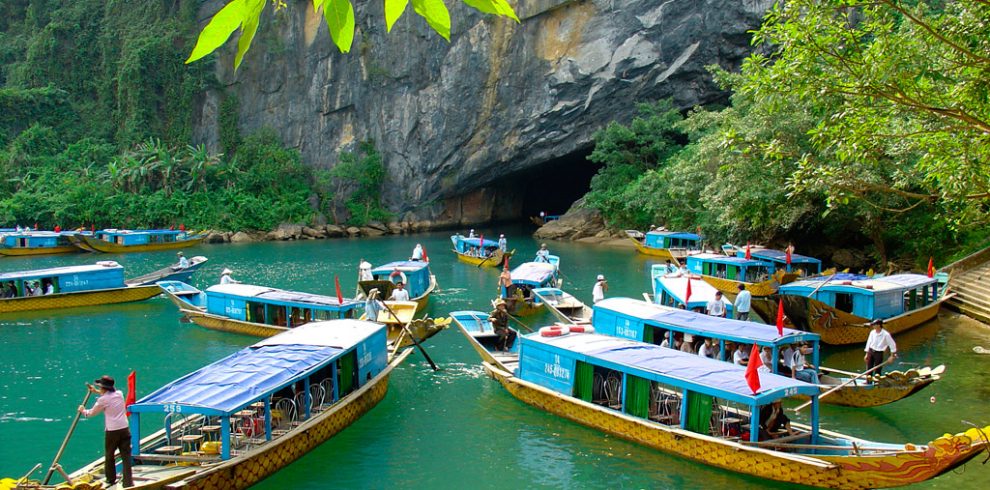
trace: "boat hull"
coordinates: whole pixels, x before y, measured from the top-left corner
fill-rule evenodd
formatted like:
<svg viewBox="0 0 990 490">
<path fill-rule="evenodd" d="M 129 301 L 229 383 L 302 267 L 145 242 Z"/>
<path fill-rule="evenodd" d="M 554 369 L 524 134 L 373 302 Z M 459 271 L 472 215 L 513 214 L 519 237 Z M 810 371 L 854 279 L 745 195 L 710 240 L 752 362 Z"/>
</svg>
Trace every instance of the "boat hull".
<svg viewBox="0 0 990 490">
<path fill-rule="evenodd" d="M 166 250 L 170 250 L 191 247 L 200 244 L 207 236 L 202 235 L 187 239 L 173 242 L 164 242 L 151 244 L 133 245 L 120 245 L 102 240 L 89 236 L 84 236 L 80 235 L 75 237 L 74 243 L 78 244 L 81 243 L 85 245 L 78 247 L 88 251 L 96 251 L 106 253 L 119 253 L 142 252 Z"/>
<path fill-rule="evenodd" d="M 0 313 L 68 308 L 132 302 L 145 300 L 161 294 L 161 290 L 156 284 L 145 286 L 137 286 L 68 293 L 61 293 L 50 295 L 12 298 L 0 300 Z"/>
<path fill-rule="evenodd" d="M 856 386 L 850 385 L 843 387 L 820 399 L 820 403 L 860 408 L 874 407 L 892 403 L 912 395 L 934 382 L 937 378 L 929 378 L 925 379 L 917 379 L 902 383 L 894 383 L 886 384 L 880 379 L 874 384 L 861 384 Z M 823 394 L 832 387 L 826 385 L 821 388 Z"/>
<path fill-rule="evenodd" d="M 820 334 L 822 342 L 833 345 L 861 344 L 866 342 L 871 330 L 869 324 L 871 320 L 841 311 L 815 299 L 790 295 L 782 295 L 785 312 L 796 328 Z M 884 320 L 884 328 L 893 335 L 909 330 L 935 318 L 942 302 L 947 298 L 943 296 L 940 300 L 918 309 Z"/>
<path fill-rule="evenodd" d="M 669 249 L 648 247 L 641 241 L 631 237 L 629 238 L 635 245 L 637 251 L 642 254 L 653 257 L 657 257 L 661 259 L 669 260 L 676 265 L 680 265 L 680 259 L 683 259 L 688 254 L 674 254 Z"/>
<path fill-rule="evenodd" d="M 756 283 L 750 283 L 715 277 L 702 275 L 701 279 L 720 291 L 729 298 L 734 298 L 738 291 L 738 285 L 743 284 L 746 290 L 750 291 L 753 297 L 762 297 L 771 295 L 776 293 L 780 283 L 775 279 L 771 279 Z"/>
<path fill-rule="evenodd" d="M 503 264 L 506 256 L 512 257 L 512 252 L 506 253 L 500 250 L 496 250 L 491 257 L 477 257 L 454 251 L 459 261 L 476 266 L 495 267 L 501 267 Z"/>
<path fill-rule="evenodd" d="M 925 450 L 902 451 L 885 456 L 806 456 L 752 447 L 654 423 L 586 402 L 578 401 L 517 378 L 487 361 L 483 366 L 488 374 L 497 380 L 516 398 L 530 405 L 586 426 L 659 450 L 731 471 L 784 482 L 830 488 L 855 489 L 894 487 L 928 480 L 966 462 L 984 450 L 986 443 L 979 440 L 980 435 L 975 428 L 965 434 L 938 438 Z"/>
<path fill-rule="evenodd" d="M 70 245 L 65 246 L 47 247 L 0 247 L 0 255 L 15 256 L 21 256 L 44 255 L 52 254 L 75 253 L 80 252 L 80 248 Z"/>
</svg>

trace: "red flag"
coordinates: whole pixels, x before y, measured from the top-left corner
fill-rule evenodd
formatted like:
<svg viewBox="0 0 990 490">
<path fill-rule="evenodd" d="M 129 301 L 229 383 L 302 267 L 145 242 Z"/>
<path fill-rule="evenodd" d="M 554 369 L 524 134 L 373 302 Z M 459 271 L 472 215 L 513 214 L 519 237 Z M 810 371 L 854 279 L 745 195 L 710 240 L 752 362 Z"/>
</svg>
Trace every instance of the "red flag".
<svg viewBox="0 0 990 490">
<path fill-rule="evenodd" d="M 932 257 L 930 257 L 930 258 L 927 269 L 927 276 L 931 279 L 934 275 L 935 271 Z"/>
<path fill-rule="evenodd" d="M 751 249 L 750 244 L 748 241 L 746 246 L 745 253 L 745 258 L 746 260 L 750 260 L 752 258 L 751 255 Z"/>
<path fill-rule="evenodd" d="M 341 285 L 340 287 L 339 277 L 335 275 L 334 278 L 336 290 L 336 293 L 339 304 L 343 304 L 343 299 L 341 291 Z"/>
<path fill-rule="evenodd" d="M 685 309 L 690 309 L 688 305 L 692 292 L 691 285 L 691 279 L 689 275 L 688 278 L 685 299 L 684 304 L 685 302 Z"/>
<path fill-rule="evenodd" d="M 785 249 L 786 253 L 785 256 L 787 266 L 788 264 L 789 266 L 792 262 L 792 252 L 794 247 L 791 245 L 787 245 L 789 246 Z"/>
<path fill-rule="evenodd" d="M 778 332 L 778 335 L 783 336 L 784 318 L 784 310 L 782 301 L 782 297 L 779 299 L 777 312 L 776 323 L 777 328 Z"/>
<path fill-rule="evenodd" d="M 763 366 L 762 359 L 761 361 L 759 347 L 754 342 L 750 355 L 745 374 L 745 378 L 749 386 L 755 395 L 761 387 L 758 369 Z"/>
<path fill-rule="evenodd" d="M 429 262 L 429 259 L 425 247 L 422 247 L 423 255 L 423 261 L 425 262 Z"/>
<path fill-rule="evenodd" d="M 59 232 L 61 231 L 61 228 L 57 223 L 54 228 L 54 232 L 58 233 Z"/>
<path fill-rule="evenodd" d="M 507 254 L 505 255 L 504 256 L 503 267 L 506 268 L 508 268 L 509 264 L 509 260 L 510 256 Z"/>
<path fill-rule="evenodd" d="M 95 224 L 91 224 L 91 232 L 95 233 Z"/>
<path fill-rule="evenodd" d="M 128 390 L 125 402 L 125 407 L 132 405 L 136 402 L 136 373 L 137 372 L 133 371 L 128 375 L 127 380 Z M 129 417 L 130 413 L 128 410 L 127 414 Z"/>
</svg>

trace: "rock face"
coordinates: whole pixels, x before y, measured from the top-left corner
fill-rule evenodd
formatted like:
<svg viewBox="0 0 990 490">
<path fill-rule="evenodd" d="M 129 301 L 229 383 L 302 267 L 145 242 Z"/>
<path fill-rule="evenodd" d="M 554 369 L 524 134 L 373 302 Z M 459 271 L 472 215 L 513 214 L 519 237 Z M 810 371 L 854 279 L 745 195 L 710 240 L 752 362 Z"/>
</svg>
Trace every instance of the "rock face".
<svg viewBox="0 0 990 490">
<path fill-rule="evenodd" d="M 756 27 L 772 0 L 525 0 L 512 1 L 521 23 L 482 15 L 459 2 L 448 2 L 453 20 L 449 45 L 409 8 L 386 35 L 382 2 L 357 2 L 357 30 L 350 54 L 340 54 L 331 43 L 322 13 L 314 13 L 309 0 L 289 0 L 289 7 L 274 15 L 269 7 L 250 52 L 237 72 L 231 67 L 235 41 L 224 47 L 215 68 L 223 89 L 208 91 L 197 110 L 196 138 L 219 151 L 218 108 L 225 97 L 237 96 L 239 128 L 244 135 L 266 126 L 277 130 L 287 145 L 298 148 L 307 164 L 324 168 L 334 165 L 340 151 L 353 151 L 361 140 L 374 140 L 385 161 L 388 177 L 384 203 L 406 221 L 426 220 L 451 226 L 519 216 L 521 197 L 513 180 L 549 160 L 589 148 L 593 132 L 615 120 L 626 122 L 636 113 L 635 104 L 670 97 L 683 109 L 725 98 L 704 67 L 713 63 L 733 70 L 750 51 L 748 31 Z M 201 10 L 203 22 L 221 7 L 221 0 L 207 0 Z"/>
<path fill-rule="evenodd" d="M 541 239 L 554 239 L 577 240 L 592 237 L 603 238 L 608 236 L 603 218 L 598 210 L 582 207 L 584 200 L 579 200 L 563 215 L 557 220 L 551 221 L 542 226 L 534 233 L 534 237 Z"/>
</svg>

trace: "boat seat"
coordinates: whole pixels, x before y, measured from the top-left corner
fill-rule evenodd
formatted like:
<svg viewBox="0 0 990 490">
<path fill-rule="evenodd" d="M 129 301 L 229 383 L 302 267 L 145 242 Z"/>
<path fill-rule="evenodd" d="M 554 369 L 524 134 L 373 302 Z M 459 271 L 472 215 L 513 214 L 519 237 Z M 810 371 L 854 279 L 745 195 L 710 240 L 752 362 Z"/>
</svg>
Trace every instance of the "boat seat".
<svg viewBox="0 0 990 490">
<path fill-rule="evenodd" d="M 154 449 L 154 452 L 158 454 L 169 454 L 176 455 L 180 454 L 183 450 L 183 446 L 168 445 L 162 446 Z"/>
</svg>

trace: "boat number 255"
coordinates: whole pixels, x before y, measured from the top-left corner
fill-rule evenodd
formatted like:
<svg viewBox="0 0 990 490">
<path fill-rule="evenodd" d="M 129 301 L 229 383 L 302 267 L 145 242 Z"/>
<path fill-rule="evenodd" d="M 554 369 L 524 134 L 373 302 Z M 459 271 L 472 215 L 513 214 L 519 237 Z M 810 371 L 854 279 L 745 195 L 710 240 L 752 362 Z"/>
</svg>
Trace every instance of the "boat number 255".
<svg viewBox="0 0 990 490">
<path fill-rule="evenodd" d="M 181 413 L 182 411 L 182 406 L 178 404 L 165 404 L 163 407 L 165 413 Z"/>
</svg>

